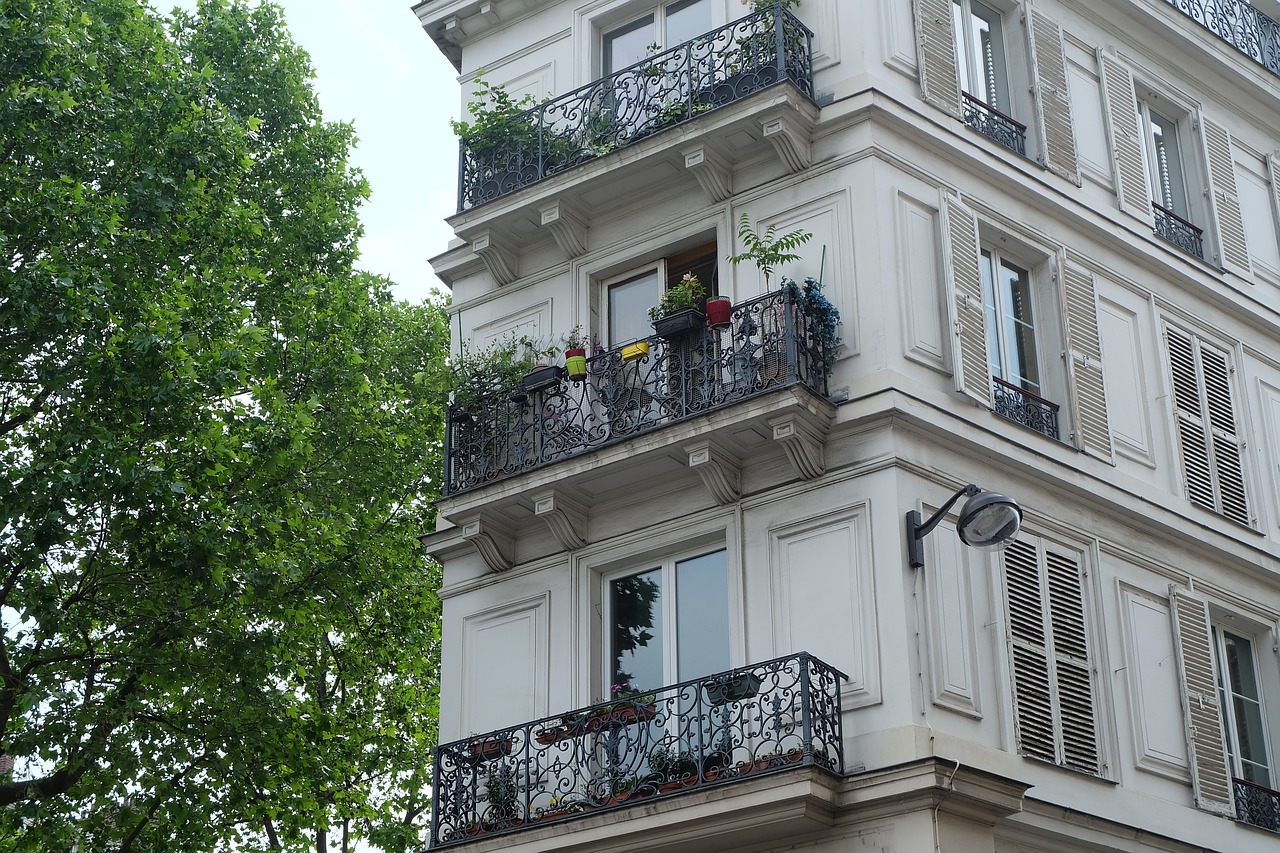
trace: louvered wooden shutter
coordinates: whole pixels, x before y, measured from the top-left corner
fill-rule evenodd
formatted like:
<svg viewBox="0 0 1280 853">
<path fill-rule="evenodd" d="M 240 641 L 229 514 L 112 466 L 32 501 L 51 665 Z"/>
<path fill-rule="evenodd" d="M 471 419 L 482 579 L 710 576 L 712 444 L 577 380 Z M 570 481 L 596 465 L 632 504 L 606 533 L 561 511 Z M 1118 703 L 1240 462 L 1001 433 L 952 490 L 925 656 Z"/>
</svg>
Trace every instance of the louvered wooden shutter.
<svg viewBox="0 0 1280 853">
<path fill-rule="evenodd" d="M 952 196 L 946 196 L 943 205 L 944 263 L 947 275 L 949 309 L 955 343 L 953 347 L 953 372 L 957 390 L 968 395 L 980 404 L 989 408 L 993 405 L 990 372 L 986 343 L 984 298 L 979 260 L 978 225 L 976 215 Z"/>
<path fill-rule="evenodd" d="M 1109 427 L 1101 349 L 1098 327 L 1094 280 L 1092 274 L 1073 260 L 1070 253 L 1060 252 L 1057 258 L 1067 334 L 1067 365 L 1075 425 L 1074 441 L 1077 447 L 1114 465 L 1114 453 Z"/>
<path fill-rule="evenodd" d="M 1271 154 L 1266 157 L 1268 176 L 1271 191 L 1272 213 L 1273 217 L 1280 219 L 1280 155 Z"/>
<path fill-rule="evenodd" d="M 1194 795 L 1197 808 L 1234 818 L 1231 781 L 1225 743 L 1218 688 L 1211 646 L 1212 636 L 1207 603 L 1183 590 L 1171 586 L 1170 591 L 1179 675 Z"/>
<path fill-rule="evenodd" d="M 952 0 L 914 0 L 913 8 L 916 31 L 918 71 L 923 98 L 956 118 L 961 117 L 959 75 L 958 71 Z"/>
<path fill-rule="evenodd" d="M 1217 235 L 1219 264 L 1229 270 L 1245 276 L 1253 275 L 1247 246 L 1241 207 L 1239 202 L 1230 137 L 1226 129 L 1216 122 L 1200 116 L 1201 133 L 1211 185 L 1208 193 Z"/>
<path fill-rule="evenodd" d="M 1081 567 L 1078 555 L 1024 535 L 1003 552 L 1008 603 L 1010 653 L 1013 670 L 1015 728 L 1020 754 L 1096 774 L 1100 769 L 1092 670 L 1085 621 Z"/>
<path fill-rule="evenodd" d="M 1137 217 L 1150 226 L 1154 224 L 1150 193 L 1147 184 L 1138 117 L 1136 92 L 1131 71 L 1121 61 L 1107 53 L 1099 53 L 1099 64 L 1103 81 L 1102 92 L 1112 152 L 1117 195 L 1120 209 Z"/>
<path fill-rule="evenodd" d="M 1034 9 L 1030 16 L 1029 41 L 1034 80 L 1033 90 L 1038 134 L 1041 144 L 1041 161 L 1046 168 L 1080 186 L 1081 181 L 1073 130 L 1064 45 L 1061 28 L 1051 19 Z"/>
<path fill-rule="evenodd" d="M 1243 449 L 1237 432 L 1231 390 L 1229 361 L 1224 353 L 1173 327 L 1165 326 L 1165 334 L 1174 400 L 1176 425 L 1187 497 L 1191 502 L 1243 524 L 1251 524 L 1242 464 Z"/>
</svg>

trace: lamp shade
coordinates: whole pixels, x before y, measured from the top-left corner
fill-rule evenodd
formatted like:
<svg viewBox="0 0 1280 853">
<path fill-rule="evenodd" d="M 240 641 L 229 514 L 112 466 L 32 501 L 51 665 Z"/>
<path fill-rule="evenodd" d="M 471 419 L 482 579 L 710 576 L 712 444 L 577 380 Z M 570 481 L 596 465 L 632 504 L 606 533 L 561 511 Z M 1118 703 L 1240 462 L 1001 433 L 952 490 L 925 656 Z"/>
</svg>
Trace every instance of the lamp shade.
<svg viewBox="0 0 1280 853">
<path fill-rule="evenodd" d="M 1001 494 L 984 490 L 969 498 L 962 509 L 957 524 L 958 535 L 965 544 L 982 550 L 997 550 L 1006 547 L 1016 538 L 1021 526 L 1021 512 L 1015 500 Z"/>
</svg>

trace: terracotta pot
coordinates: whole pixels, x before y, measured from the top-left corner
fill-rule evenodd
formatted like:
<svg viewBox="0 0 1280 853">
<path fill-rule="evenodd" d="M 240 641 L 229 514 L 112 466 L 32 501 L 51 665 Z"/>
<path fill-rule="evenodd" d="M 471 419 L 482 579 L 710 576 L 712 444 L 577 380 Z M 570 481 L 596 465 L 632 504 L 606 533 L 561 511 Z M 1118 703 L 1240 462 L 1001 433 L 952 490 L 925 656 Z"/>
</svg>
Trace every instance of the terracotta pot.
<svg viewBox="0 0 1280 853">
<path fill-rule="evenodd" d="M 732 304 L 727 297 L 715 297 L 708 300 L 706 305 L 707 323 L 713 328 L 721 328 L 731 326 Z"/>
</svg>

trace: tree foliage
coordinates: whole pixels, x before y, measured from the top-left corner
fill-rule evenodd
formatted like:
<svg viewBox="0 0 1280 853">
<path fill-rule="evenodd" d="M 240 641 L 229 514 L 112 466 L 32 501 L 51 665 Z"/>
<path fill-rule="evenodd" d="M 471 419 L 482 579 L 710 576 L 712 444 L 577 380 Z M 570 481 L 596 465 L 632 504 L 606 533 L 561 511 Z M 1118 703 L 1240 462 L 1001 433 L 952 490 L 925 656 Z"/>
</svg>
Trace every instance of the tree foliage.
<svg viewBox="0 0 1280 853">
<path fill-rule="evenodd" d="M 0 0 L 0 621 L 0 812 L 0 850 L 335 850 L 360 835 L 391 851 L 417 845 L 434 729 L 438 605 L 434 577 L 414 538 L 428 528 L 442 417 L 439 376 L 448 341 L 443 308 L 394 302 L 385 280 L 352 271 L 365 181 L 347 164 L 353 129 L 323 120 L 311 86 L 310 61 L 287 36 L 278 8 L 236 0 L 202 0 L 198 12 L 162 19 L 139 0 Z"/>
</svg>

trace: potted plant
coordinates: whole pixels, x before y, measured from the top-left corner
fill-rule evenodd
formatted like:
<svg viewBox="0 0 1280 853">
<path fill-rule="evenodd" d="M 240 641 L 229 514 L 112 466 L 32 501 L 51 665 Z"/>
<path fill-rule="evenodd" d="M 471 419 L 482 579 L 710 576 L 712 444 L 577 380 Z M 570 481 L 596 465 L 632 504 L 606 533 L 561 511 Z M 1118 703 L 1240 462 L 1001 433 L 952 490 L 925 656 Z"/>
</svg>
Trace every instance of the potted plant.
<svg viewBox="0 0 1280 853">
<path fill-rule="evenodd" d="M 777 64 L 777 39 L 775 25 L 776 16 L 772 14 L 760 14 L 777 7 L 792 9 L 799 5 L 799 0 L 750 0 L 751 12 L 757 16 L 743 27 L 728 56 L 727 75 L 713 86 L 701 99 L 712 105 L 723 105 L 774 83 L 780 79 Z"/>
<path fill-rule="evenodd" d="M 650 308 L 649 315 L 654 327 L 655 333 L 664 338 L 674 338 L 705 326 L 706 316 L 702 309 L 706 299 L 706 293 L 697 276 L 692 272 L 687 272 L 679 284 L 667 290 L 662 296 L 658 305 Z"/>
<path fill-rule="evenodd" d="M 514 746 L 514 740 L 510 736 L 496 735 L 474 741 L 468 745 L 466 760 L 473 765 L 493 761 L 511 754 Z"/>
<path fill-rule="evenodd" d="M 838 332 L 841 322 L 838 310 L 822 293 L 823 283 L 807 276 L 802 286 L 784 276 L 781 280 L 781 287 L 789 292 L 791 298 L 808 322 L 812 341 L 826 376 L 830 376 L 835 364 L 837 352 L 841 339 Z"/>
<path fill-rule="evenodd" d="M 664 793 L 692 783 L 699 772 L 698 763 L 691 752 L 674 750 L 660 745 L 650 752 L 648 761 L 652 782 L 658 786 L 659 791 Z"/>
<path fill-rule="evenodd" d="M 707 324 L 712 328 L 724 328 L 731 325 L 732 311 L 732 303 L 727 297 L 721 296 L 708 298 L 706 304 Z"/>
<path fill-rule="evenodd" d="M 709 703 L 713 706 L 722 705 L 756 696 L 763 680 L 753 672 L 745 672 L 706 680 L 702 683 L 706 690 Z"/>
<path fill-rule="evenodd" d="M 771 225 L 762 231 L 752 224 L 745 212 L 740 218 L 738 236 L 744 251 L 726 258 L 734 265 L 750 261 L 761 273 L 765 282 L 765 291 L 769 290 L 771 276 L 778 266 L 799 260 L 800 256 L 795 250 L 812 238 L 812 233 L 799 228 L 779 235 L 776 225 Z M 785 323 L 785 305 L 780 301 L 775 303 L 773 311 L 765 313 L 761 319 L 766 328 L 761 330 L 767 340 L 773 342 L 763 354 L 763 368 L 758 377 L 766 386 L 788 378 L 787 363 L 787 341 L 780 327 Z"/>
<path fill-rule="evenodd" d="M 582 325 L 575 325 L 566 336 L 564 342 L 565 346 L 564 351 L 566 371 L 569 379 L 576 382 L 584 381 L 587 375 L 585 342 L 583 338 Z"/>
</svg>

